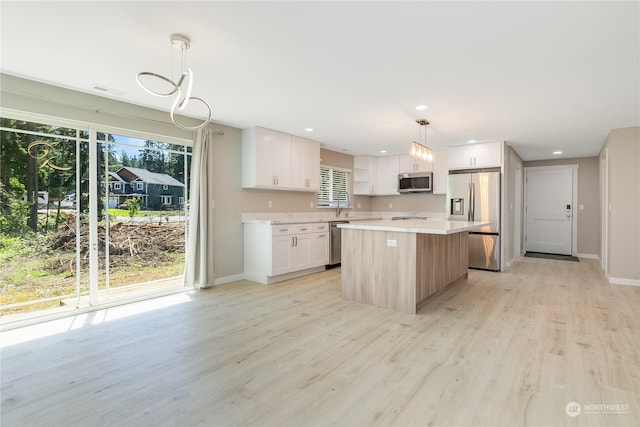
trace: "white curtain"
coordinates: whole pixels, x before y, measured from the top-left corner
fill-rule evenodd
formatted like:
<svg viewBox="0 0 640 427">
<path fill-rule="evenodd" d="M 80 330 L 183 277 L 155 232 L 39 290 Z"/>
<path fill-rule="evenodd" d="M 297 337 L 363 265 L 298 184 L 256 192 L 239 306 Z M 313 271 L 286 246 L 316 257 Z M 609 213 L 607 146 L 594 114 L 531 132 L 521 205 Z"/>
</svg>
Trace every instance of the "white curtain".
<svg viewBox="0 0 640 427">
<path fill-rule="evenodd" d="M 205 128 L 196 131 L 194 141 L 192 156 L 191 174 L 190 178 L 191 186 L 189 205 L 189 221 L 187 251 L 187 257 L 185 265 L 185 285 L 189 287 L 204 288 L 214 285 L 215 275 L 213 256 L 214 237 L 213 222 L 213 146 L 214 132 Z"/>
</svg>

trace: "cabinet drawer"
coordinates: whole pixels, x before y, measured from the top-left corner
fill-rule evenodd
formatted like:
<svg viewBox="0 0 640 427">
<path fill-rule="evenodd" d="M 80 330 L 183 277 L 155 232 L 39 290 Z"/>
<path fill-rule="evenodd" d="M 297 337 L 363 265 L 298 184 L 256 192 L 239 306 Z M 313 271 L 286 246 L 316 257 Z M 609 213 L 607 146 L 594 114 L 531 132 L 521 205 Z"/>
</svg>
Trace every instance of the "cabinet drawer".
<svg viewBox="0 0 640 427">
<path fill-rule="evenodd" d="M 272 225 L 271 232 L 272 236 L 283 235 L 293 235 L 310 233 L 320 231 L 328 231 L 328 223 L 303 223 L 301 224 L 288 224 Z M 317 231 L 315 226 L 325 226 Z"/>
<path fill-rule="evenodd" d="M 299 224 L 295 226 L 296 232 L 296 234 L 301 234 L 312 233 L 314 224 L 310 223 L 306 223 L 304 224 Z"/>
<path fill-rule="evenodd" d="M 271 230 L 271 232 L 272 236 L 283 235 L 296 234 L 297 232 L 297 225 L 293 224 L 284 224 L 280 225 L 272 225 Z"/>
<path fill-rule="evenodd" d="M 324 232 L 329 231 L 329 224 L 327 223 L 316 223 L 314 224 L 313 225 L 313 232 Z"/>
</svg>

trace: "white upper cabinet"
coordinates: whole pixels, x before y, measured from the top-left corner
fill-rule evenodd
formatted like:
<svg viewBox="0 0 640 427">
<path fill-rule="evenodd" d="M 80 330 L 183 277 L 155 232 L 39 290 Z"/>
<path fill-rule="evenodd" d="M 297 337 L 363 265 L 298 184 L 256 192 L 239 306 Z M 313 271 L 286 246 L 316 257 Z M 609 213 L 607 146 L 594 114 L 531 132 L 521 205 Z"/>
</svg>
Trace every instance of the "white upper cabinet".
<svg viewBox="0 0 640 427">
<path fill-rule="evenodd" d="M 244 129 L 242 133 L 242 188 L 251 188 L 275 189 L 301 191 L 319 191 L 320 146 L 317 142 L 268 129 L 257 127 Z"/>
<path fill-rule="evenodd" d="M 428 172 L 433 170 L 433 166 L 432 162 L 425 160 L 418 159 L 414 157 L 407 154 L 408 155 L 399 155 L 399 173 L 424 172 Z"/>
<path fill-rule="evenodd" d="M 369 156 L 354 156 L 354 195 L 370 195 L 374 194 L 374 191 L 377 184 L 376 179 L 377 163 L 375 157 Z"/>
<path fill-rule="evenodd" d="M 482 143 L 449 147 L 448 156 L 448 164 L 450 170 L 461 169 L 484 168 L 489 167 L 498 167 L 502 166 L 503 152 L 503 145 L 502 141 Z"/>
<path fill-rule="evenodd" d="M 296 136 L 292 136 L 291 156 L 292 180 L 292 187 L 298 189 L 309 191 L 319 191 L 320 165 L 320 144 L 312 140 Z"/>
<path fill-rule="evenodd" d="M 433 183 L 432 189 L 434 194 L 446 194 L 447 187 L 448 165 L 448 150 L 437 150 L 433 152 Z"/>
<path fill-rule="evenodd" d="M 372 156 L 354 156 L 354 195 L 397 195 L 397 183 L 399 171 L 399 155 L 374 157 Z"/>
<path fill-rule="evenodd" d="M 374 194 L 379 195 L 395 195 L 399 194 L 397 190 L 399 169 L 399 156 L 395 155 L 379 157 L 376 158 L 377 171 L 375 191 Z"/>
</svg>

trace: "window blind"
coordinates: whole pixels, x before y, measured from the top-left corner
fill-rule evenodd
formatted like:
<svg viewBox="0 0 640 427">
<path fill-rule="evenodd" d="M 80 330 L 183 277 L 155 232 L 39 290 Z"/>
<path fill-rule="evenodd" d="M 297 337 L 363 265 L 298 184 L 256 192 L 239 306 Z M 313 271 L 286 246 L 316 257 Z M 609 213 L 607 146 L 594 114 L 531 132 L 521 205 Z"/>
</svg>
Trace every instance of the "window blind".
<svg viewBox="0 0 640 427">
<path fill-rule="evenodd" d="M 347 193 L 349 186 L 350 172 L 329 167 L 321 166 L 320 169 L 320 189 L 318 193 L 318 206 L 337 206 L 338 201 L 345 202 L 349 199 Z"/>
</svg>

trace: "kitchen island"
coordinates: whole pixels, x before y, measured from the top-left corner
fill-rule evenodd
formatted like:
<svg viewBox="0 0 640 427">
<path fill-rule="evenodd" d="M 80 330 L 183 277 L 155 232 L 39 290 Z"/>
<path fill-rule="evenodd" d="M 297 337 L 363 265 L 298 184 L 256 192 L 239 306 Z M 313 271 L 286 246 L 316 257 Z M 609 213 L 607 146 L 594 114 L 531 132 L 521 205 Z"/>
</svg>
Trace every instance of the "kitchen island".
<svg viewBox="0 0 640 427">
<path fill-rule="evenodd" d="M 367 221 L 338 225 L 342 229 L 342 260 L 341 264 L 342 296 L 346 299 L 414 314 L 425 303 L 428 298 L 459 280 L 468 277 L 468 231 L 487 223 L 484 222 L 448 221 L 441 219 L 429 219 L 427 220 L 405 220 L 395 221 L 389 220 Z"/>
</svg>

